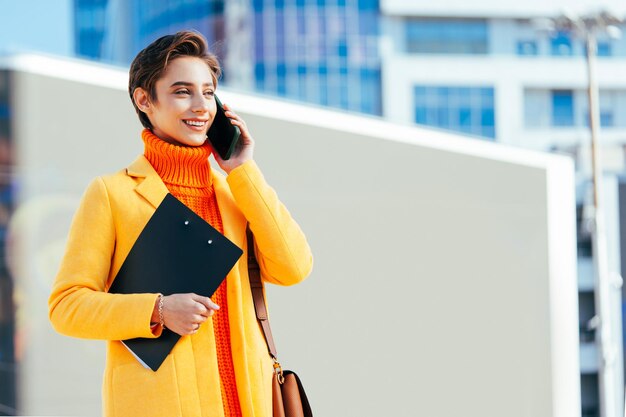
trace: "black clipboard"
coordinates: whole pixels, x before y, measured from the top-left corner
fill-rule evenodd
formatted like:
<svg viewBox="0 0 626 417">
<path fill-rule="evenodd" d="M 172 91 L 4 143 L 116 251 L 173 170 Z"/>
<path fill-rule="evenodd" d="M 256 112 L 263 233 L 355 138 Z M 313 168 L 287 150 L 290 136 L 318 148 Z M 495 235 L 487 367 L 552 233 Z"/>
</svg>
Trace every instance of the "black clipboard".
<svg viewBox="0 0 626 417">
<path fill-rule="evenodd" d="M 190 292 L 209 297 L 214 293 L 241 256 L 243 251 L 204 220 L 172 195 L 168 193 L 140 234 L 111 285 L 109 292 L 125 294 L 138 293 L 161 293 L 165 295 Z M 159 338 L 139 338 L 124 340 L 124 344 L 145 367 L 156 372 L 181 336 L 165 328 Z"/>
</svg>

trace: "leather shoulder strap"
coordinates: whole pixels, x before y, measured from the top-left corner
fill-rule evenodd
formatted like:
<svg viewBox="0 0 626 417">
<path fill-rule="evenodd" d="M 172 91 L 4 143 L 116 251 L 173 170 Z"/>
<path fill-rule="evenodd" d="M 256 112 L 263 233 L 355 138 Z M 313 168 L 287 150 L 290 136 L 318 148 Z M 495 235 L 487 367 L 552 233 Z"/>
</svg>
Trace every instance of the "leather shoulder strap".
<svg viewBox="0 0 626 417">
<path fill-rule="evenodd" d="M 267 314 L 267 310 L 263 290 L 263 284 L 261 278 L 259 265 L 255 256 L 253 235 L 248 224 L 247 228 L 248 256 L 248 270 L 252 294 L 255 309 L 257 318 L 261 326 L 268 348 L 268 350 L 273 359 L 277 360 L 277 354 Z"/>
</svg>

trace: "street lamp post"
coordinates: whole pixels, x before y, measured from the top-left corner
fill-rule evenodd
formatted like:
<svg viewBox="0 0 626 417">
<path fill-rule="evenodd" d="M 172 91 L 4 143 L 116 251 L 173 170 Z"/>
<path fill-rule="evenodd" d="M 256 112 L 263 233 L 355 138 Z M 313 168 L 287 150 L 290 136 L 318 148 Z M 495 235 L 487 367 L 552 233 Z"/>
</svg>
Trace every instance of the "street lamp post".
<svg viewBox="0 0 626 417">
<path fill-rule="evenodd" d="M 596 75 L 597 33 L 606 32 L 613 37 L 620 31 L 616 26 L 621 20 L 607 12 L 602 12 L 578 17 L 563 15 L 551 20 L 554 30 L 565 31 L 582 38 L 586 44 L 587 89 L 589 108 L 589 122 L 591 137 L 592 178 L 593 188 L 593 204 L 591 213 L 591 224 L 592 245 L 595 276 L 595 296 L 596 314 L 594 318 L 599 355 L 599 404 L 601 417 L 616 417 L 624 415 L 624 410 L 614 411 L 618 402 L 623 394 L 623 387 L 616 385 L 618 373 L 623 371 L 618 365 L 616 358 L 619 351 L 617 341 L 613 337 L 609 322 L 612 284 L 609 277 L 606 227 L 603 205 L 601 153 L 599 142 L 600 121 L 599 110 L 599 95 Z"/>
</svg>

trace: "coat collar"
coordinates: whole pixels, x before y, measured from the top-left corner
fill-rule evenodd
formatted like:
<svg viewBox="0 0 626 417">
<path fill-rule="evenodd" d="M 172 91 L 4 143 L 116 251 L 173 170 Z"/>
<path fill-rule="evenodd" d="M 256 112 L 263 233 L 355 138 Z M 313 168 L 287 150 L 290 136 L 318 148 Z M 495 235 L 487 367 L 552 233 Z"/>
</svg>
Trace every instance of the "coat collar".
<svg viewBox="0 0 626 417">
<path fill-rule="evenodd" d="M 155 207 L 158 207 L 165 197 L 169 192 L 167 188 L 157 173 L 144 155 L 139 155 L 136 160 L 127 167 L 126 171 L 128 176 L 140 179 L 142 178 L 135 187 L 135 191 L 143 197 Z"/>
</svg>

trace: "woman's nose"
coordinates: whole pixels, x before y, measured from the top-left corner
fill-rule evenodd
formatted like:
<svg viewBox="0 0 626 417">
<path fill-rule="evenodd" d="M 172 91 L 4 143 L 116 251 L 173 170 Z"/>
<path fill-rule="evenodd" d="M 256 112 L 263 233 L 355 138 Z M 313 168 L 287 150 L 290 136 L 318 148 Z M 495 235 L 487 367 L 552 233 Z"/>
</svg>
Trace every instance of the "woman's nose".
<svg viewBox="0 0 626 417">
<path fill-rule="evenodd" d="M 192 104 L 192 110 L 195 112 L 204 112 L 208 111 L 209 107 L 209 100 L 202 95 L 196 95 Z"/>
</svg>

